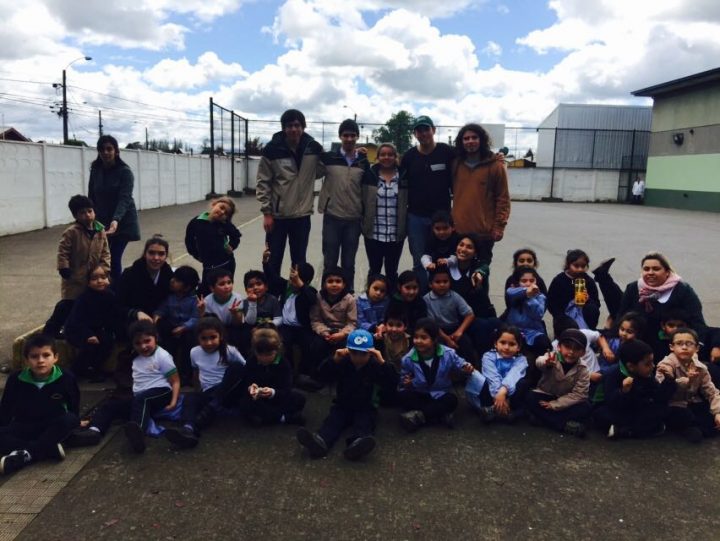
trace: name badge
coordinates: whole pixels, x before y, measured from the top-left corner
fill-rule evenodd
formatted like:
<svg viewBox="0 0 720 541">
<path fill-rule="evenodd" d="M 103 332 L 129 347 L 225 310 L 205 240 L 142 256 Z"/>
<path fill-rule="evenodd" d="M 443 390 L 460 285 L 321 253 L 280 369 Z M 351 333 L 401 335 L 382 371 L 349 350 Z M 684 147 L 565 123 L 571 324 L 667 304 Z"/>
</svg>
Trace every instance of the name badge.
<svg viewBox="0 0 720 541">
<path fill-rule="evenodd" d="M 431 164 L 430 169 L 431 167 L 431 171 L 441 171 L 446 170 L 446 164 L 442 163 L 440 164 Z"/>
</svg>

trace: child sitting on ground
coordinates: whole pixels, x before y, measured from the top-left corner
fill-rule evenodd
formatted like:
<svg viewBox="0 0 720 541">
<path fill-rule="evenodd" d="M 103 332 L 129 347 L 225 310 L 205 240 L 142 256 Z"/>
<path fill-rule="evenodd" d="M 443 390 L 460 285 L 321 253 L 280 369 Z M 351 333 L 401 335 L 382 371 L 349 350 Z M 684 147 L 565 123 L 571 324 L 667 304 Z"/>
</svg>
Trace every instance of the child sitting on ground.
<svg viewBox="0 0 720 541">
<path fill-rule="evenodd" d="M 589 381 L 589 371 L 580 359 L 587 346 L 587 337 L 578 329 L 567 329 L 559 336 L 557 349 L 537 358 L 536 365 L 541 371 L 542 375 L 537 387 L 526 395 L 526 407 L 532 423 L 540 423 L 552 429 L 582 438 L 586 432 L 585 420 L 590 416 L 590 405 L 588 401 Z"/>
<path fill-rule="evenodd" d="M 440 329 L 437 323 L 430 318 L 422 318 L 417 322 L 413 336 L 413 349 L 403 358 L 398 391 L 398 401 L 405 412 L 400 415 L 401 426 L 409 432 L 414 432 L 426 424 L 443 421 L 451 429 L 454 425 L 453 414 L 458 404 L 457 396 L 453 392 L 451 375 L 456 374 L 471 374 L 474 367 L 461 358 L 454 350 L 440 344 Z"/>
<path fill-rule="evenodd" d="M 506 289 L 506 298 L 508 305 L 508 309 L 505 315 L 505 321 L 510 325 L 518 327 L 522 332 L 527 349 L 535 358 L 545 353 L 551 349 L 551 343 L 546 334 L 546 330 L 543 318 L 546 307 L 546 297 L 539 288 L 539 276 L 534 268 L 528 267 L 518 267 L 510 278 L 511 285 Z"/>
<path fill-rule="evenodd" d="M 659 435 L 664 432 L 666 420 L 669 412 L 668 403 L 676 388 L 676 384 L 674 378 L 665 378 L 661 384 L 655 379 L 652 349 L 644 342 L 634 339 L 624 340 L 617 351 L 617 362 L 603 375 L 603 383 L 605 402 L 592 413 L 596 426 L 607 433 L 608 438 L 634 437 L 638 438 Z"/>
<path fill-rule="evenodd" d="M 23 347 L 23 356 L 28 367 L 8 376 L 0 405 L 0 473 L 8 475 L 34 462 L 49 459 L 62 459 L 66 456 L 62 443 L 79 424 L 78 411 L 80 393 L 75 379 L 57 366 L 58 356 L 52 336 L 36 334 L 27 338 Z"/>
<path fill-rule="evenodd" d="M 233 281 L 236 265 L 233 251 L 239 247 L 241 233 L 232 223 L 232 217 L 236 209 L 234 201 L 229 197 L 224 196 L 216 199 L 211 202 L 209 210 L 190 220 L 186 228 L 185 243 L 188 253 L 203 264 L 202 282 L 203 288 L 202 293 L 206 293 L 209 286 L 208 275 L 213 269 L 225 269 Z"/>
<path fill-rule="evenodd" d="M 133 323 L 128 331 L 132 345 L 137 355 L 133 360 L 132 368 L 133 384 L 133 396 L 129 422 L 125 424 L 124 431 L 132 449 L 138 454 L 146 450 L 145 432 L 153 415 L 161 412 L 174 410 L 177 404 L 180 391 L 180 380 L 172 356 L 165 350 L 158 346 L 158 334 L 156 326 L 151 321 L 141 320 Z"/>
<path fill-rule="evenodd" d="M 523 248 L 516 250 L 513 254 L 513 261 L 512 265 L 513 273 L 507 279 L 505 285 L 505 291 L 512 286 L 514 272 L 520 267 L 529 267 L 537 270 L 539 266 L 539 261 L 535 250 L 528 248 Z M 547 296 L 547 286 L 542 278 L 538 273 L 537 278 L 537 284 L 540 290 L 540 292 Z"/>
<path fill-rule="evenodd" d="M 124 321 L 124 312 L 114 292 L 109 289 L 110 285 L 109 273 L 104 266 L 98 266 L 89 274 L 88 287 L 76 300 L 65 325 L 65 334 L 68 342 L 77 349 L 77 354 L 72 366 L 73 374 L 78 377 L 88 377 L 92 383 L 104 381 L 103 365 L 114 347 L 115 335 Z"/>
<path fill-rule="evenodd" d="M 720 432 L 720 392 L 713 384 L 707 368 L 697 357 L 699 346 L 697 333 L 688 327 L 676 329 L 670 337 L 670 353 L 658 365 L 655 378 L 661 383 L 667 378 L 675 378 L 676 390 L 671 399 L 667 422 L 668 428 L 682 433 L 690 442 L 699 443 L 703 437 L 712 437 Z"/>
<path fill-rule="evenodd" d="M 233 365 L 226 373 L 218 394 L 218 402 L 224 407 L 237 407 L 245 419 L 253 426 L 269 425 L 277 423 L 303 425 L 305 421 L 302 413 L 305 403 L 305 396 L 292 388 L 293 376 L 292 366 L 284 357 L 281 337 L 276 329 L 266 323 L 264 327 L 258 327 L 252 332 L 251 353 L 245 366 Z"/>
<path fill-rule="evenodd" d="M 656 363 L 662 361 L 671 351 L 671 342 L 670 337 L 678 328 L 689 327 L 689 318 L 686 311 L 682 309 L 673 309 L 663 313 L 660 328 L 656 337 L 647 337 L 646 341 L 653 349 L 654 358 Z"/>
<path fill-rule="evenodd" d="M 221 268 L 209 272 L 207 276 L 207 285 L 212 293 L 206 297 L 200 296 L 197 305 L 200 318 L 207 314 L 213 314 L 225 325 L 229 342 L 238 345 L 240 337 L 240 327 L 243 321 L 242 301 L 240 296 L 232 290 L 234 286 L 232 276 L 229 270 Z"/>
<path fill-rule="evenodd" d="M 241 327 L 241 334 L 240 351 L 245 354 L 249 353 L 252 329 L 269 322 L 276 327 L 282 324 L 282 308 L 277 298 L 273 295 L 268 294 L 268 281 L 264 273 L 258 270 L 251 270 L 245 273 L 243 281 L 247 297 L 242 303 L 243 323 Z"/>
<path fill-rule="evenodd" d="M 410 338 L 407 333 L 407 326 L 403 318 L 402 314 L 387 312 L 383 324 L 383 333 L 381 337 L 375 339 L 375 343 L 376 347 L 380 352 L 388 365 L 393 370 L 394 374 L 388 385 L 380 389 L 380 403 L 384 406 L 393 406 L 397 405 L 397 391 L 402 360 L 411 348 Z"/>
<path fill-rule="evenodd" d="M 201 431 L 211 424 L 218 410 L 213 405 L 213 401 L 217 399 L 225 374 L 234 367 L 242 370 L 245 364 L 245 359 L 234 346 L 228 344 L 225 338 L 226 329 L 219 319 L 213 316 L 207 316 L 200 319 L 197 325 L 197 344 L 190 352 L 190 360 L 193 370 L 195 387 L 200 392 L 185 394 L 182 411 L 182 429 L 168 428 L 163 432 L 168 440 L 180 448 L 191 448 L 197 445 Z"/>
<path fill-rule="evenodd" d="M 196 270 L 188 266 L 180 266 L 174 272 L 170 282 L 170 294 L 154 313 L 154 321 L 158 329 L 161 346 L 173 355 L 182 383 L 188 385 L 191 381 L 191 372 L 189 354 L 190 350 L 196 343 L 195 328 L 199 319 L 198 300 L 195 294 L 199 281 L 199 276 Z"/>
<path fill-rule="evenodd" d="M 401 314 L 407 326 L 407 330 L 411 335 L 414 330 L 415 324 L 419 319 L 427 317 L 427 306 L 423 299 L 419 294 L 420 290 L 420 283 L 418 277 L 414 271 L 407 270 L 398 275 L 397 290 L 391 297 L 387 309 L 387 313 Z"/>
<path fill-rule="evenodd" d="M 368 276 L 366 291 L 357 297 L 358 327 L 363 329 L 379 337 L 383 335 L 383 319 L 389 303 L 387 295 L 388 282 L 384 275 L 378 274 Z"/>
<path fill-rule="evenodd" d="M 568 316 L 575 320 L 579 329 L 597 329 L 600 310 L 600 304 L 599 295 L 596 283 L 587 273 L 590 260 L 588 255 L 581 249 L 567 250 L 563 271 L 554 277 L 550 285 L 547 297 L 548 309 L 554 320 Z"/>
<path fill-rule="evenodd" d="M 331 359 L 327 359 L 320 368 L 319 375 L 326 381 L 337 381 L 336 397 L 328 415 L 316 434 L 302 427 L 297 431 L 297 438 L 300 444 L 307 449 L 312 458 L 319 458 L 325 456 L 346 428 L 351 427 L 351 434 L 346 441 L 346 447 L 343 454 L 349 460 L 358 460 L 373 450 L 376 444 L 373 434 L 375 429 L 377 414 L 376 387 L 385 385 L 392 374 L 382 356 L 373 346 L 373 335 L 362 329 L 356 329 L 347 337 L 347 347 L 336 350 Z"/>
<path fill-rule="evenodd" d="M 465 388 L 466 397 L 471 406 L 477 411 L 486 424 L 501 419 L 512 422 L 524 411 L 524 400 L 529 386 L 525 378 L 527 367 L 527 360 L 521 352 L 523 338 L 519 328 L 510 326 L 503 326 L 498 331 L 494 349 L 485 353 L 482 359 L 482 372 L 475 370 L 470 377 Z"/>
<path fill-rule="evenodd" d="M 438 210 L 431 217 L 431 225 L 430 232 L 425 245 L 425 253 L 421 258 L 421 262 L 423 266 L 429 273 L 435 270 L 436 266 L 448 266 L 449 262 L 456 259 L 455 253 L 459 238 L 458 234 L 455 232 L 452 218 L 449 212 L 445 210 Z"/>
<path fill-rule="evenodd" d="M 88 272 L 100 265 L 109 273 L 110 268 L 110 253 L 104 226 L 95 219 L 94 203 L 87 197 L 82 195 L 75 195 L 69 201 L 68 206 L 76 221 L 63 232 L 59 243 L 57 258 L 57 270 L 61 277 L 61 300 L 57 303 L 51 316 L 46 323 L 42 333 L 57 337 L 61 331 L 72 308 L 75 299 L 86 289 Z"/>
</svg>

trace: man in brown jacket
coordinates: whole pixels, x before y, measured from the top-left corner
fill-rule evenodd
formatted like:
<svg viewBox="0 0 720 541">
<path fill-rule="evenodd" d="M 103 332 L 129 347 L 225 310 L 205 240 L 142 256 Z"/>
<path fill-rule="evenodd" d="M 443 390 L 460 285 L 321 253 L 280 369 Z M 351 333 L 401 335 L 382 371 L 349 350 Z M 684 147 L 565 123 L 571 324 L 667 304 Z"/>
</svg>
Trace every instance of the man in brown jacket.
<svg viewBox="0 0 720 541">
<path fill-rule="evenodd" d="M 90 272 L 98 266 L 102 266 L 109 274 L 110 268 L 110 255 L 107 237 L 104 226 L 95 219 L 94 203 L 87 196 L 75 195 L 70 199 L 68 206 L 76 221 L 63 232 L 58 248 L 57 269 L 61 277 L 61 299 L 57 304 L 50 318 L 46 323 L 44 333 L 54 337 L 60 332 L 72 308 L 75 299 L 86 289 Z"/>
</svg>

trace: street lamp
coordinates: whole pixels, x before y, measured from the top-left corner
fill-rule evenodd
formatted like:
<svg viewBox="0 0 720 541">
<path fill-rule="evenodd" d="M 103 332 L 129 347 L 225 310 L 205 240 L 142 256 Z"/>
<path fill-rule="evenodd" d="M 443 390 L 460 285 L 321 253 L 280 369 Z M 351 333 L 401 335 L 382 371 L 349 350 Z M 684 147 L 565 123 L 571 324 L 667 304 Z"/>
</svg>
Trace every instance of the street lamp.
<svg viewBox="0 0 720 541">
<path fill-rule="evenodd" d="M 356 123 L 357 119 L 357 114 L 354 109 L 347 105 L 343 105 L 343 108 L 349 109 L 353 112 L 354 116 L 354 120 Z"/>
<path fill-rule="evenodd" d="M 66 65 L 62 72 L 62 81 L 61 85 L 53 84 L 54 89 L 62 85 L 63 97 L 61 115 L 63 119 L 63 144 L 68 144 L 68 119 L 67 96 L 66 87 L 67 89 L 66 74 L 66 69 L 79 60 L 91 61 L 93 57 L 87 56 L 80 56 Z"/>
</svg>

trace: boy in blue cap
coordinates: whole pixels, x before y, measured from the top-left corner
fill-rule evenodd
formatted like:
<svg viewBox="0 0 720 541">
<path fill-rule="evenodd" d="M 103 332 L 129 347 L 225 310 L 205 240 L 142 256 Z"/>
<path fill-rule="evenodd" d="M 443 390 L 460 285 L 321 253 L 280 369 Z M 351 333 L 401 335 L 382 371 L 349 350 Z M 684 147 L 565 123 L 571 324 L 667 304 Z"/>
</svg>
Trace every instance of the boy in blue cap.
<svg viewBox="0 0 720 541">
<path fill-rule="evenodd" d="M 376 444 L 373 434 L 376 422 L 378 402 L 378 389 L 387 386 L 394 375 L 393 368 L 386 364 L 380 352 L 373 347 L 373 337 L 367 330 L 357 329 L 348 335 L 346 347 L 338 350 L 319 367 L 319 377 L 324 380 L 337 382 L 336 396 L 328 416 L 316 434 L 302 427 L 297 431 L 297 438 L 300 444 L 307 449 L 312 458 L 320 458 L 325 456 L 346 427 L 351 427 L 351 436 L 347 438 L 344 456 L 350 460 L 358 460 L 372 451 Z"/>
</svg>

